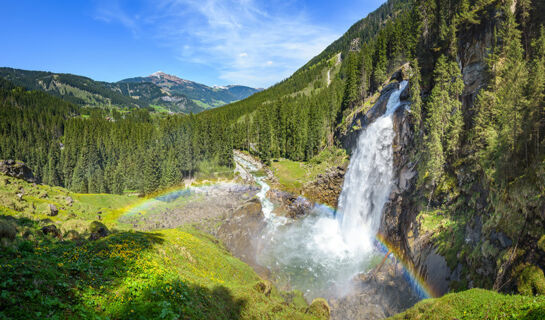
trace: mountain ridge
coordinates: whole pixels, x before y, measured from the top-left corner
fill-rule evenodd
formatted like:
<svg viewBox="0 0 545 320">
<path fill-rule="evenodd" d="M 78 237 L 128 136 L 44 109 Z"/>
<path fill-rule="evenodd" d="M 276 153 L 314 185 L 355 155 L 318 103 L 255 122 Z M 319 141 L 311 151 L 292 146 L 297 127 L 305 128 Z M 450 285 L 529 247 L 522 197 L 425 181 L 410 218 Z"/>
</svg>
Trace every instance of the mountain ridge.
<svg viewBox="0 0 545 320">
<path fill-rule="evenodd" d="M 196 113 L 245 98 L 260 90 L 244 86 L 230 85 L 223 89 L 217 89 L 172 75 L 161 72 L 156 72 L 150 76 L 131 78 L 115 82 L 97 81 L 91 78 L 79 75 L 67 73 L 57 73 L 46 71 L 25 70 L 8 67 L 0 67 L 0 77 L 11 82 L 15 85 L 31 90 L 43 91 L 80 106 L 89 107 L 129 109 L 144 108 L 161 112 L 180 113 Z M 189 90 L 170 89 L 171 84 L 193 89 Z M 198 90 L 199 94 L 191 93 Z M 187 91 L 189 95 L 183 93 Z"/>
<path fill-rule="evenodd" d="M 128 78 L 119 81 L 116 83 L 152 83 L 160 87 L 167 92 L 172 93 L 185 95 L 199 105 L 207 109 L 222 106 L 240 100 L 242 100 L 262 90 L 235 84 L 224 86 L 210 86 L 193 81 L 184 79 L 174 75 L 166 73 L 162 71 L 157 71 L 147 76 Z"/>
</svg>

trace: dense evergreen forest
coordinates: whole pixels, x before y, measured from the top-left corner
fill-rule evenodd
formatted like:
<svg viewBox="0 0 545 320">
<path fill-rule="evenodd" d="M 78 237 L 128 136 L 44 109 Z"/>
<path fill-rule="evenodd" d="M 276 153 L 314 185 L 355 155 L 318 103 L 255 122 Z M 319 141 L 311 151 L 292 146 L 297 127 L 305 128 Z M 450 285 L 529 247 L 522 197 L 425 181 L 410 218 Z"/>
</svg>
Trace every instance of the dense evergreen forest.
<svg viewBox="0 0 545 320">
<path fill-rule="evenodd" d="M 412 1 L 390 0 L 374 13 L 356 24 L 342 37 L 291 77 L 245 100 L 196 115 L 159 115 L 140 108 L 120 115 L 116 110 L 84 108 L 32 91 L 26 91 L 2 81 L 1 91 L 1 158 L 16 158 L 27 162 L 45 183 L 65 186 L 80 192 L 121 192 L 125 190 L 149 191 L 177 183 L 198 171 L 200 166 L 231 166 L 230 153 L 232 148 L 245 149 L 265 159 L 283 157 L 295 160 L 309 160 L 326 146 L 335 144 L 335 130 L 345 115 L 364 99 L 379 90 L 395 69 L 409 61 L 416 71 L 411 83 L 413 116 L 423 147 L 419 150 L 421 182 L 433 191 L 463 158 L 473 162 L 473 170 L 479 170 L 490 183 L 504 186 L 524 173 L 525 168 L 541 164 L 543 135 L 543 67 L 544 52 L 542 22 L 543 2 L 526 0 L 521 2 L 514 13 L 508 9 L 510 1 L 488 0 L 424 0 Z M 460 96 L 464 86 L 456 59 L 459 35 L 493 15 L 500 16 L 496 31 L 495 46 L 489 60 L 490 86 L 479 95 L 472 110 L 464 110 Z M 325 76 L 329 71 L 331 79 L 327 81 Z"/>
<path fill-rule="evenodd" d="M 217 166 L 231 166 L 231 145 L 228 124 L 212 114 L 200 117 L 190 116 L 161 116 L 144 109 L 135 109 L 123 115 L 115 109 L 108 110 L 82 108 L 38 91 L 29 91 L 12 85 L 6 81 L 0 81 L 0 147 L 2 159 L 22 159 L 32 168 L 37 178 L 47 184 L 65 186 L 75 191 L 92 193 L 103 192 L 121 193 L 126 189 L 148 192 L 180 182 L 183 177 L 192 176 L 203 160 Z"/>
</svg>

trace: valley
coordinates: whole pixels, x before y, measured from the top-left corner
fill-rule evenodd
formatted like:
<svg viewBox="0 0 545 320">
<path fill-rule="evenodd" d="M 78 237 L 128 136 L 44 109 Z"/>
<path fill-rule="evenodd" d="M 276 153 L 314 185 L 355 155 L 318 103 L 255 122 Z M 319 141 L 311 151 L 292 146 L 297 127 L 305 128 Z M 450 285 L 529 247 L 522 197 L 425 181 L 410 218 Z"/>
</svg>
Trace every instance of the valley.
<svg viewBox="0 0 545 320">
<path fill-rule="evenodd" d="M 287 78 L 264 90 L 241 86 L 211 87 L 161 72 L 108 84 L 77 75 L 0 68 L 0 318 L 14 319 L 545 319 L 545 26 L 545 2 L 537 0 L 388 0 Z"/>
</svg>

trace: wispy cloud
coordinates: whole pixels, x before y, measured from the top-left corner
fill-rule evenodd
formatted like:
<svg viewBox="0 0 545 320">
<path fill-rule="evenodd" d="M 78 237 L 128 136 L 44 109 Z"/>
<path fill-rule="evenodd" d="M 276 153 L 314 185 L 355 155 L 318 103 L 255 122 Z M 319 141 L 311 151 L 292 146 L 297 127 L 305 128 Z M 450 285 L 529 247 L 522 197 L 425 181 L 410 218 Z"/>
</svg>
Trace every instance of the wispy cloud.
<svg viewBox="0 0 545 320">
<path fill-rule="evenodd" d="M 268 86 L 288 76 L 307 61 L 322 50 L 339 35 L 310 22 L 304 11 L 296 6 L 276 1 L 236 0 L 145 0 L 136 13 L 118 2 L 108 1 L 106 5 L 100 5 L 97 18 L 107 21 L 116 21 L 121 23 L 139 36 L 151 36 L 165 46 L 171 48 L 178 59 L 183 62 L 207 65 L 218 71 L 218 78 L 227 82 L 256 86 Z"/>
</svg>

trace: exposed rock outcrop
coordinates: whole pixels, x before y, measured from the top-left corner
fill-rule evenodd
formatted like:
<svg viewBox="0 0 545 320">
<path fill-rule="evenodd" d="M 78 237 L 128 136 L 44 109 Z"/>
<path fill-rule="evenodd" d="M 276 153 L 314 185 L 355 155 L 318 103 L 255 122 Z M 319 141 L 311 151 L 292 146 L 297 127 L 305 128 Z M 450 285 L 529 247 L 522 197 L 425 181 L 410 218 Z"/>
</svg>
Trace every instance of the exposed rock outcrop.
<svg viewBox="0 0 545 320">
<path fill-rule="evenodd" d="M 320 203 L 329 205 L 331 207 L 336 207 L 341 191 L 348 163 L 348 162 L 344 165 L 329 168 L 325 173 L 318 175 L 314 181 L 308 183 L 303 186 L 303 195 L 308 198 Z"/>
<path fill-rule="evenodd" d="M 366 113 L 361 113 L 356 115 L 348 126 L 346 131 L 342 132 L 337 132 L 337 135 L 344 149 L 351 153 L 353 148 L 356 146 L 359 134 L 367 125 L 371 123 L 383 114 L 386 110 L 388 101 L 392 93 L 399 88 L 399 82 L 394 82 L 387 85 L 381 92 L 380 96 L 370 110 Z"/>
<path fill-rule="evenodd" d="M 285 216 L 291 218 L 295 218 L 300 217 L 306 214 L 313 207 L 314 203 L 305 198 L 300 196 L 296 196 L 290 193 L 284 191 L 278 190 L 270 190 L 267 194 L 267 196 L 271 202 L 275 205 L 275 214 Z"/>
<path fill-rule="evenodd" d="M 405 310 L 418 301 L 417 295 L 416 297 L 411 286 L 404 277 L 403 268 L 401 264 L 393 261 L 388 261 L 382 267 L 378 267 L 364 274 L 359 275 L 354 281 L 355 290 L 356 294 L 351 294 L 339 299 L 330 299 L 331 310 L 331 318 L 335 320 L 348 319 L 366 319 L 370 320 L 379 319 L 383 319 Z"/>
<path fill-rule="evenodd" d="M 0 160 L 0 173 L 9 176 L 27 181 L 32 183 L 37 182 L 33 174 L 31 169 L 24 163 L 20 161 L 10 160 Z"/>
<path fill-rule="evenodd" d="M 246 203 L 234 210 L 232 214 L 228 216 L 217 232 L 217 237 L 227 248 L 233 255 L 250 265 L 256 272 L 262 276 L 267 277 L 269 271 L 256 262 L 257 253 L 260 249 L 260 243 L 261 235 L 267 224 L 263 218 L 261 202 L 255 198 L 246 202 Z"/>
<path fill-rule="evenodd" d="M 460 33 L 458 37 L 458 52 L 457 59 L 461 69 L 464 83 L 465 84 L 464 91 L 462 95 L 462 101 L 466 110 L 471 109 L 479 90 L 487 84 L 486 59 L 488 55 L 494 46 L 494 36 L 497 21 L 489 19 L 488 16 L 493 17 L 494 13 L 489 15 L 482 15 L 480 24 L 473 24 L 467 27 L 467 29 Z"/>
</svg>

